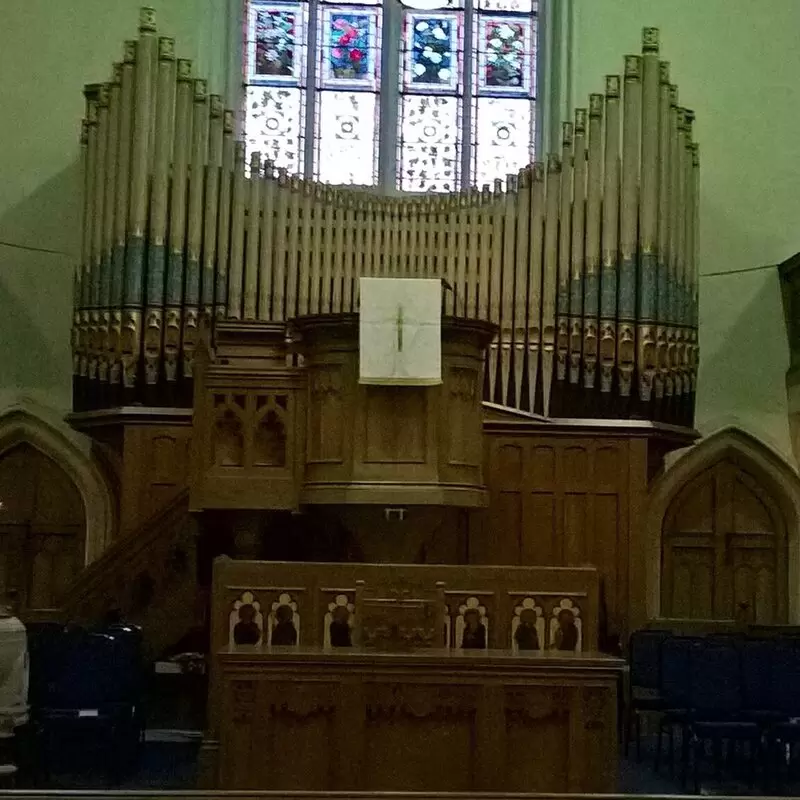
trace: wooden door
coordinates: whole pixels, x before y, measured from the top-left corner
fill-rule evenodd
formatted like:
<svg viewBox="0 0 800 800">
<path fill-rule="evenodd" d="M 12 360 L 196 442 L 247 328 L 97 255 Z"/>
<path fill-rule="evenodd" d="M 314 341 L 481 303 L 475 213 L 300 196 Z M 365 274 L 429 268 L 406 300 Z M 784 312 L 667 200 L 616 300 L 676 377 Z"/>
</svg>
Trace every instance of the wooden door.
<svg viewBox="0 0 800 800">
<path fill-rule="evenodd" d="M 662 616 L 670 618 L 710 619 L 718 620 L 743 619 L 761 624 L 786 622 L 787 613 L 786 538 L 785 521 L 776 503 L 752 473 L 732 459 L 724 459 L 690 481 L 673 500 L 665 517 L 662 532 Z"/>
<path fill-rule="evenodd" d="M 85 536 L 85 511 L 79 491 L 66 472 L 52 460 L 30 445 L 20 444 L 0 456 L 0 499 L 3 505 L 0 515 L 0 598 L 10 591 L 16 592 L 22 610 L 56 608 L 61 596 L 83 567 Z"/>
</svg>

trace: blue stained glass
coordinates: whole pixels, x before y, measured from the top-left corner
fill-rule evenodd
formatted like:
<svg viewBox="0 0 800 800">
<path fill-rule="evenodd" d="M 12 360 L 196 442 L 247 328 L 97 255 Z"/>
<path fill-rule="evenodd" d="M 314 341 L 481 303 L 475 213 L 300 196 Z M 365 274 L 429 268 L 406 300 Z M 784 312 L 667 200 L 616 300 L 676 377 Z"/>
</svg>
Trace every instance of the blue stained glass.
<svg viewBox="0 0 800 800">
<path fill-rule="evenodd" d="M 374 16 L 370 13 L 354 13 L 334 12 L 329 15 L 327 28 L 328 46 L 328 64 L 330 77 L 340 80 L 353 81 L 371 80 L 373 76 L 374 44 L 372 40 L 374 35 Z"/>
<path fill-rule="evenodd" d="M 435 86 L 443 88 L 454 88 L 457 81 L 455 46 L 456 21 L 454 17 L 409 15 L 407 37 L 410 41 L 410 62 L 408 66 L 406 80 L 413 86 Z"/>
</svg>

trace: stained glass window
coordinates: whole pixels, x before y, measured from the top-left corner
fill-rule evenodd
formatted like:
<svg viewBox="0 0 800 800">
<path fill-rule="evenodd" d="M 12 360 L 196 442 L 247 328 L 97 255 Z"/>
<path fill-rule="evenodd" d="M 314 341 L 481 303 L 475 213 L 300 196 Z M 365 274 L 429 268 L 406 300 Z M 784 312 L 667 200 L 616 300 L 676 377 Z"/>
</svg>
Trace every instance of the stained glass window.
<svg viewBox="0 0 800 800">
<path fill-rule="evenodd" d="M 536 0 L 451 0 L 435 10 L 417 10 L 386 0 L 355 0 L 345 3 L 328 0 L 246 0 L 244 127 L 249 151 L 258 151 L 288 171 L 333 184 L 376 184 L 419 192 L 443 192 L 486 183 L 519 170 L 532 160 L 535 117 Z"/>
</svg>

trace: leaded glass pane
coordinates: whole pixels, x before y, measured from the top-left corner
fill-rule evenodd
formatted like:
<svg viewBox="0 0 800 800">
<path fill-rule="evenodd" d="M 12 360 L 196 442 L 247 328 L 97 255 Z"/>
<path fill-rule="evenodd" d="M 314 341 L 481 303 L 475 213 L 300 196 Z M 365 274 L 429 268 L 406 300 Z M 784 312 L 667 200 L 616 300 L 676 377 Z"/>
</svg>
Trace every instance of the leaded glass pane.
<svg viewBox="0 0 800 800">
<path fill-rule="evenodd" d="M 328 183 L 370 185 L 375 183 L 377 171 L 377 152 L 376 129 L 377 95 L 369 92 L 339 91 L 324 91 L 320 93 L 315 178 Z"/>
<path fill-rule="evenodd" d="M 482 11 L 488 11 L 492 12 L 499 11 L 504 11 L 524 13 L 537 12 L 537 3 L 532 0 L 478 0 L 478 8 Z"/>
<path fill-rule="evenodd" d="M 481 17 L 479 28 L 478 57 L 478 89 L 493 93 L 513 94 L 528 94 L 532 90 L 533 64 L 533 46 L 532 25 L 530 20 L 522 17 Z"/>
<path fill-rule="evenodd" d="M 492 182 L 496 178 L 517 172 L 532 161 L 533 121 L 533 102 L 525 98 L 483 97 L 477 99 L 475 129 L 473 147 L 473 181 L 477 186 Z"/>
<path fill-rule="evenodd" d="M 459 18 L 456 14 L 408 13 L 406 17 L 405 44 L 406 53 L 404 73 L 404 83 L 407 88 L 452 91 L 457 88 L 459 77 Z"/>
<path fill-rule="evenodd" d="M 457 189 L 460 146 L 459 128 L 460 122 L 459 99 L 455 97 L 407 95 L 402 98 L 402 119 L 399 149 L 400 153 L 399 188 L 408 191 L 435 192 L 449 192 Z"/>
<path fill-rule="evenodd" d="M 248 19 L 247 64 L 247 82 L 262 84 L 287 83 L 299 85 L 303 76 L 306 34 L 305 29 L 305 5 L 287 3 L 255 4 L 251 5 Z"/>
<path fill-rule="evenodd" d="M 279 167 L 284 167 L 291 173 L 303 172 L 303 158 L 302 135 L 304 119 L 304 90 L 296 88 L 277 86 L 248 86 L 246 90 L 245 127 L 248 155 L 253 151 L 261 152 L 264 157 L 270 159 Z"/>
<path fill-rule="evenodd" d="M 349 8 L 325 8 L 323 14 L 323 29 L 324 41 L 322 57 L 322 82 L 324 86 L 351 86 L 355 88 L 373 88 L 378 78 L 379 68 L 379 16 L 377 10 Z"/>
</svg>

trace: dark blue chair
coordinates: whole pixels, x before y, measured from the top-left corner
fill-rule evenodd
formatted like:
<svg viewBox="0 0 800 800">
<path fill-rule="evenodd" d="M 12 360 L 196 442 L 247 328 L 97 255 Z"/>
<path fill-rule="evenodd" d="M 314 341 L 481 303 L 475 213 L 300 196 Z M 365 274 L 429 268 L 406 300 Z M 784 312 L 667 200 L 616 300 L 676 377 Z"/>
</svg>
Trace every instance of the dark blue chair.
<svg viewBox="0 0 800 800">
<path fill-rule="evenodd" d="M 721 775 L 722 750 L 725 743 L 735 747 L 741 744 L 747 744 L 749 755 L 749 775 L 751 785 L 757 759 L 761 751 L 762 729 L 759 723 L 745 717 L 744 713 L 746 709 L 742 664 L 740 649 L 735 641 L 710 640 L 706 642 L 693 653 L 690 665 L 690 698 L 691 716 L 690 729 L 693 743 L 695 792 L 699 791 L 699 778 L 700 766 L 705 758 L 707 742 L 711 741 L 716 775 Z"/>
<path fill-rule="evenodd" d="M 771 771 L 778 784 L 785 769 L 791 774 L 794 770 L 794 753 L 800 737 L 800 648 L 795 639 L 779 639 L 774 642 L 771 663 L 770 707 L 777 720 L 768 728 L 766 736 L 770 758 Z"/>
<path fill-rule="evenodd" d="M 655 762 L 656 772 L 660 767 L 664 734 L 668 734 L 669 748 L 670 772 L 674 774 L 674 738 L 676 728 L 681 732 L 681 776 L 685 780 L 688 757 L 690 710 L 690 671 L 693 654 L 702 644 L 702 640 L 694 637 L 672 637 L 662 642 L 660 665 L 660 693 L 663 703 L 663 712 L 659 725 Z"/>
<path fill-rule="evenodd" d="M 48 668 L 48 681 L 32 712 L 38 740 L 41 764 L 47 777 L 50 773 L 51 756 L 57 741 L 80 741 L 93 737 L 106 752 L 106 763 L 111 783 L 117 783 L 121 777 L 123 765 L 134 757 L 131 749 L 138 741 L 137 709 L 139 704 L 140 683 L 139 679 L 140 663 L 131 642 L 121 637 L 79 630 L 64 632 L 56 649 L 48 654 L 52 660 Z"/>
<path fill-rule="evenodd" d="M 631 634 L 629 645 L 629 676 L 625 751 L 627 756 L 631 734 L 631 729 L 635 727 L 636 755 L 638 762 L 641 757 L 641 715 L 647 712 L 661 712 L 664 708 L 664 702 L 660 692 L 661 656 L 661 645 L 672 636 L 670 630 L 638 630 Z"/>
</svg>

